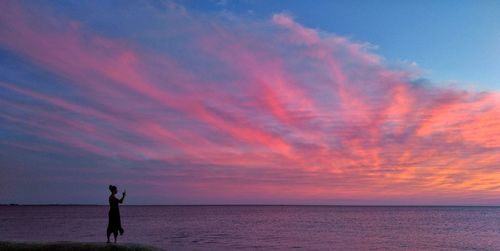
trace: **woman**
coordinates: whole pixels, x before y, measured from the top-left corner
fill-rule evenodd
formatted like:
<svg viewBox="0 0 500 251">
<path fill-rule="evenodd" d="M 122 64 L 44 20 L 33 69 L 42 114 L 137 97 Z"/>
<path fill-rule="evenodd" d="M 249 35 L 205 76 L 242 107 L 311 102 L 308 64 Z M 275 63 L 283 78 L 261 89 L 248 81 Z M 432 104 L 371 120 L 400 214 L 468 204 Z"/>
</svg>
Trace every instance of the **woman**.
<svg viewBox="0 0 500 251">
<path fill-rule="evenodd" d="M 109 197 L 109 202 L 110 208 L 108 216 L 109 217 L 107 229 L 107 243 L 111 243 L 109 239 L 112 232 L 114 235 L 114 241 L 116 244 L 118 232 L 119 232 L 122 236 L 124 231 L 121 225 L 120 215 L 118 203 L 123 203 L 126 194 L 125 190 L 122 194 L 122 198 L 120 199 L 116 198 L 115 196 L 118 192 L 117 186 L 109 185 L 109 190 L 111 191 L 111 195 Z"/>
</svg>

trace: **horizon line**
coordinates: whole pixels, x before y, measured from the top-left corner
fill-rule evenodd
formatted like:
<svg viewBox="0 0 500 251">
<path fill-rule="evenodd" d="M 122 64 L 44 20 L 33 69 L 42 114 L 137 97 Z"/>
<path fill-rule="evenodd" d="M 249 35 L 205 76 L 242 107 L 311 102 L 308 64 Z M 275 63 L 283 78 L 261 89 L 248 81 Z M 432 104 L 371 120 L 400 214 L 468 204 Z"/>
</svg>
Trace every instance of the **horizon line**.
<svg viewBox="0 0 500 251">
<path fill-rule="evenodd" d="M 404 204 L 400 205 L 388 204 L 124 204 L 120 206 L 124 206 L 188 206 L 252 206 L 277 206 L 316 207 L 500 207 L 500 205 L 469 205 L 447 204 Z M 15 203 L 0 203 L 0 206 L 108 206 L 108 204 L 82 204 L 60 203 L 29 203 L 25 204 Z"/>
</svg>

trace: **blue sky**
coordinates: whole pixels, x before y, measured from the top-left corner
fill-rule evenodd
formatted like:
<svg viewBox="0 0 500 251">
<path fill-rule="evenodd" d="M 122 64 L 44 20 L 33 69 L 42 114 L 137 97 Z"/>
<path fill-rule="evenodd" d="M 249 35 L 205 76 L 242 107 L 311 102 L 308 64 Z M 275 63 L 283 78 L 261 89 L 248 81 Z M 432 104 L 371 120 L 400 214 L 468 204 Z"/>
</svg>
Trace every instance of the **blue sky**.
<svg viewBox="0 0 500 251">
<path fill-rule="evenodd" d="M 458 83 L 462 88 L 481 90 L 500 90 L 500 84 L 500 28 L 500 1 L 398 1 L 394 0 L 356 1 L 261 1 L 257 0 L 239 1 L 179 1 L 189 9 L 204 12 L 225 12 L 262 18 L 270 17 L 273 13 L 284 12 L 294 17 L 296 21 L 306 26 L 352 38 L 355 41 L 370 43 L 378 47 L 377 53 L 393 64 L 401 61 L 409 63 L 416 62 L 423 71 L 424 77 L 439 81 L 446 86 L 449 80 Z"/>
</svg>

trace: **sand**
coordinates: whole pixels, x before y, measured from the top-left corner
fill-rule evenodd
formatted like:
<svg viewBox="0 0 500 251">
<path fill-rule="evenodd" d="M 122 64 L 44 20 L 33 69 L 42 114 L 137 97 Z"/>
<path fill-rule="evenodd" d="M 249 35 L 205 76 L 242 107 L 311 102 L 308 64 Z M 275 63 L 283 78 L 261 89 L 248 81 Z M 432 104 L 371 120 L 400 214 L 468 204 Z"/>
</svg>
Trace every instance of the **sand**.
<svg viewBox="0 0 500 251">
<path fill-rule="evenodd" d="M 40 242 L 10 242 L 0 241 L 0 250 L 5 251 L 25 251 L 29 250 L 40 251 L 96 251 L 161 251 L 162 249 L 150 246 L 138 244 L 130 243 L 122 243 L 112 244 L 89 242 L 46 242 L 48 243 Z"/>
</svg>

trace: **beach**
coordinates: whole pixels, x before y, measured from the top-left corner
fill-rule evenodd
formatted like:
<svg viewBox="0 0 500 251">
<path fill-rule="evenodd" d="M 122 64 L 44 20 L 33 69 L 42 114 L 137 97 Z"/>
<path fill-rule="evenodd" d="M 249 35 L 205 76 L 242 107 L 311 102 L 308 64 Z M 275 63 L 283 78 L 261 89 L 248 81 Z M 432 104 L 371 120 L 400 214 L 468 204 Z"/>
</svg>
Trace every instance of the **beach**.
<svg viewBox="0 0 500 251">
<path fill-rule="evenodd" d="M 0 241 L 0 250 L 5 251 L 25 251 L 29 250 L 38 251 L 104 251 L 159 251 L 164 250 L 155 247 L 138 244 L 130 243 L 125 243 L 113 244 L 93 242 L 8 242 Z"/>
</svg>

